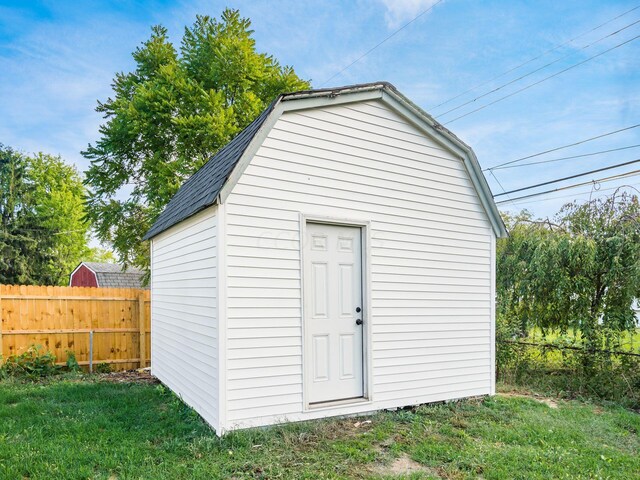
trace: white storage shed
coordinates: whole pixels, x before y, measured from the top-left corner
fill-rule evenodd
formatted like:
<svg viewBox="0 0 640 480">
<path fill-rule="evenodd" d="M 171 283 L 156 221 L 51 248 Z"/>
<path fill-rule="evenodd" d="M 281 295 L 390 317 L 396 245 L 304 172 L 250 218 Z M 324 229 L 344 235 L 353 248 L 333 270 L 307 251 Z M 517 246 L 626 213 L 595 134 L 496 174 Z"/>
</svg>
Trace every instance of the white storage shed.
<svg viewBox="0 0 640 480">
<path fill-rule="evenodd" d="M 370 411 L 495 393 L 494 348 L 495 240 L 507 234 L 473 150 L 386 82 L 281 95 L 250 125 L 221 150 L 182 186 L 145 237 L 151 239 L 152 373 L 190 405 L 220 434 L 233 429 Z"/>
</svg>

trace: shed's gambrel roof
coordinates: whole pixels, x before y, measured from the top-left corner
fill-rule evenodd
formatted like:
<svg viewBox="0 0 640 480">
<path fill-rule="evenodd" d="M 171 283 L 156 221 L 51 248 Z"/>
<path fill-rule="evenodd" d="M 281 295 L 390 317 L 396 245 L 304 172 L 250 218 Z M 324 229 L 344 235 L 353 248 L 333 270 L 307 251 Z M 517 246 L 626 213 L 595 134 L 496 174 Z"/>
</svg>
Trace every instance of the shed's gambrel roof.
<svg viewBox="0 0 640 480">
<path fill-rule="evenodd" d="M 94 273 L 99 287 L 108 288 L 145 288 L 143 282 L 144 272 L 134 267 L 129 267 L 125 269 L 123 265 L 110 263 L 90 262 L 81 262 L 71 274 L 71 276 L 83 265 Z"/>
<path fill-rule="evenodd" d="M 386 81 L 335 88 L 303 91 L 279 95 L 256 119 L 215 155 L 199 170 L 184 183 L 159 216 L 154 224 L 144 237 L 146 241 L 204 209 L 221 201 L 229 192 L 277 119 L 284 111 L 311 108 L 339 103 L 378 98 L 389 104 L 410 121 L 441 143 L 459 155 L 463 160 L 474 186 L 487 213 L 497 237 L 507 236 L 507 232 L 480 166 L 472 149 L 451 132 L 403 95 L 392 85 Z"/>
<path fill-rule="evenodd" d="M 192 216 L 205 208 L 214 204 L 219 193 L 226 180 L 253 138 L 268 117 L 276 102 L 275 101 L 265 110 L 249 125 L 243 130 L 229 143 L 220 150 L 204 165 L 186 181 L 172 198 L 149 231 L 145 234 L 145 240 L 155 236 L 174 225 Z"/>
</svg>

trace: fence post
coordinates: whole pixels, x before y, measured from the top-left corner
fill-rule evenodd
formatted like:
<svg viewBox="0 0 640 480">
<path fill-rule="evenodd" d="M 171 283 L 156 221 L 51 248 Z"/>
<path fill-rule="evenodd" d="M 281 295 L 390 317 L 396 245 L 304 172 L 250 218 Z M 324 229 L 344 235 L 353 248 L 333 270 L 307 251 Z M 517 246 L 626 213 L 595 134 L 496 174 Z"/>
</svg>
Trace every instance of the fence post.
<svg viewBox="0 0 640 480">
<path fill-rule="evenodd" d="M 93 374 L 93 343 L 94 331 L 90 329 L 89 334 L 89 372 Z"/>
<path fill-rule="evenodd" d="M 146 323 L 145 312 L 146 314 L 145 305 L 145 293 L 141 292 L 138 297 L 139 311 L 138 319 L 139 321 L 139 354 L 140 360 L 139 364 L 140 368 L 146 368 Z"/>
</svg>

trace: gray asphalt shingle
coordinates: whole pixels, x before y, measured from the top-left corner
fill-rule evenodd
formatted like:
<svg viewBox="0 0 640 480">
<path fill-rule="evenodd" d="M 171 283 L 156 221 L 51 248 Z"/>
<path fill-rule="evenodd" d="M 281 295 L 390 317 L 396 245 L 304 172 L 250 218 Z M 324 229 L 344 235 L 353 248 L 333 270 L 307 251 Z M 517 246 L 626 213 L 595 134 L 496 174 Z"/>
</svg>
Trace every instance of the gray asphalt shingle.
<svg viewBox="0 0 640 480">
<path fill-rule="evenodd" d="M 230 142 L 220 150 L 201 168 L 186 181 L 172 198 L 149 231 L 145 235 L 143 239 L 146 240 L 151 238 L 185 219 L 214 204 L 219 193 L 231 172 L 275 105 L 277 99 Z"/>
</svg>

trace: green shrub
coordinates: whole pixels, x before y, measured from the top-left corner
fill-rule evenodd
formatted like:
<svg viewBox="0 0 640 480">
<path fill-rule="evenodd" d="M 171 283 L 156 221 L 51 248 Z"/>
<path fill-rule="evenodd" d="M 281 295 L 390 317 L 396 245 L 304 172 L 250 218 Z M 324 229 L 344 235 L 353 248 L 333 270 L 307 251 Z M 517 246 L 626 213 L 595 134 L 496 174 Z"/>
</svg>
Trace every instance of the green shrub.
<svg viewBox="0 0 640 480">
<path fill-rule="evenodd" d="M 22 354 L 9 356 L 4 362 L 0 368 L 0 376 L 5 377 L 10 377 L 34 379 L 45 377 L 59 373 L 62 369 L 55 364 L 56 359 L 55 355 L 40 345 L 33 345 Z"/>
<path fill-rule="evenodd" d="M 100 374 L 110 373 L 112 372 L 112 368 L 110 364 L 108 363 L 105 362 L 97 364 L 95 369 L 96 373 L 102 373 Z"/>
<path fill-rule="evenodd" d="M 66 351 L 67 355 L 66 366 L 69 372 L 80 372 L 81 368 L 78 363 L 76 357 L 75 353 L 71 351 Z"/>
</svg>

